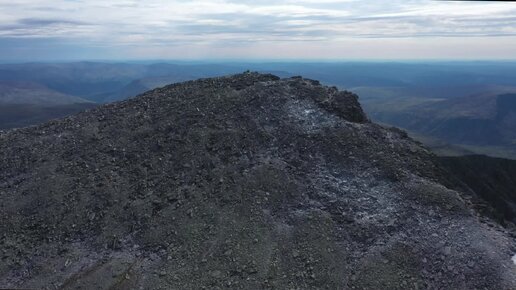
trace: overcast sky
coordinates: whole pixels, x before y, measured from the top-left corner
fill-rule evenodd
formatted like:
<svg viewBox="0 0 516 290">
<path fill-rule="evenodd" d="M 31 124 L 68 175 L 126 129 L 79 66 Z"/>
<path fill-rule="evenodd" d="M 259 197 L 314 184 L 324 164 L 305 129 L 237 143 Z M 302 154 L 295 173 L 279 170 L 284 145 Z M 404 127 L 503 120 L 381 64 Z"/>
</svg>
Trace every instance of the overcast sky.
<svg viewBox="0 0 516 290">
<path fill-rule="evenodd" d="M 516 2 L 454 2 L 415 0 L 300 0 L 265 0 L 158 1 L 154 0 L 137 1 L 127 0 L 0 0 L 0 60 L 119 59 L 380 59 L 516 59 Z"/>
</svg>

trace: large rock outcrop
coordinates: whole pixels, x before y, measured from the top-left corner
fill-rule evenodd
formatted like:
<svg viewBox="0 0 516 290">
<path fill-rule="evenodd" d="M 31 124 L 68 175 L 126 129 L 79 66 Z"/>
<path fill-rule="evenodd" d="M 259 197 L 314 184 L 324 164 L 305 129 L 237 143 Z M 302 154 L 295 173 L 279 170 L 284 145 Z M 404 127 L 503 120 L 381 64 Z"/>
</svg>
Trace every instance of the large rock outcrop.
<svg viewBox="0 0 516 290">
<path fill-rule="evenodd" d="M 516 285 L 516 267 L 511 260 L 514 242 L 506 231 L 476 214 L 462 193 L 445 188 L 446 177 L 430 153 L 400 130 L 384 128 L 367 120 L 354 94 L 323 86 L 315 81 L 300 78 L 280 79 L 271 75 L 247 73 L 235 76 L 186 82 L 154 90 L 128 101 L 107 105 L 77 115 L 38 126 L 0 133 L 0 287 L 64 289 L 514 289 Z"/>
</svg>

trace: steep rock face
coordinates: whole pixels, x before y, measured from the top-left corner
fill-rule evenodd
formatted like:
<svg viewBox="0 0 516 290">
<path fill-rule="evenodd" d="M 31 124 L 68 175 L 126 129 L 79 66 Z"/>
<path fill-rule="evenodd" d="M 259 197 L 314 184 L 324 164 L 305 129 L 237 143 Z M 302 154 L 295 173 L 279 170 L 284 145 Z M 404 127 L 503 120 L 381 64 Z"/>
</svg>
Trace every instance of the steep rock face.
<svg viewBox="0 0 516 290">
<path fill-rule="evenodd" d="M 447 180 L 430 153 L 398 129 L 387 129 L 368 121 L 354 94 L 322 86 L 318 82 L 301 78 L 281 79 L 271 75 L 247 74 L 188 82 L 153 90 L 134 99 L 105 106 L 41 126 L 0 133 L 0 225 L 0 287 L 80 289 L 380 289 L 420 288 L 475 289 L 512 289 L 516 287 L 516 268 L 511 260 L 513 241 L 502 228 L 481 221 L 459 192 L 447 189 L 442 183 Z"/>
</svg>

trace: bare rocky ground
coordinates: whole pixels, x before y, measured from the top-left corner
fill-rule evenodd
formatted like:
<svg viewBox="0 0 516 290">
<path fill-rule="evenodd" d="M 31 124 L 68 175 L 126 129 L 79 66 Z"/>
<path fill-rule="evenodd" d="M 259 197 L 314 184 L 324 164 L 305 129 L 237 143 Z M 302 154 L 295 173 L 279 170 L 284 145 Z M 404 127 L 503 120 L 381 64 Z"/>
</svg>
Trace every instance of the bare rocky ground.
<svg viewBox="0 0 516 290">
<path fill-rule="evenodd" d="M 354 94 L 322 86 L 318 82 L 301 78 L 280 79 L 271 75 L 246 73 L 229 77 L 193 81 L 157 89 L 130 100 L 100 107 L 77 115 L 38 126 L 1 132 L 0 138 L 0 288 L 66 289 L 516 289 L 516 267 L 511 260 L 516 244 L 509 232 L 476 213 L 466 192 L 450 190 L 450 179 L 434 159 L 433 155 L 398 129 L 385 128 L 368 121 Z"/>
</svg>

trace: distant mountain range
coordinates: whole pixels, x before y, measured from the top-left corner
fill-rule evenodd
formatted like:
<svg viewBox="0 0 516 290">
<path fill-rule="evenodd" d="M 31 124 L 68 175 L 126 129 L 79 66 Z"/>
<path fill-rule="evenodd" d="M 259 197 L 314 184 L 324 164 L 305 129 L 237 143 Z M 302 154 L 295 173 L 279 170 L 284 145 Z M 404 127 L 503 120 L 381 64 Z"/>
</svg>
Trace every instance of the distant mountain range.
<svg viewBox="0 0 516 290">
<path fill-rule="evenodd" d="M 502 90 L 499 94 L 482 94 L 446 99 L 405 97 L 389 98 L 369 98 L 363 99 L 363 103 L 371 117 L 375 120 L 406 129 L 422 137 L 423 142 L 430 140 L 428 137 L 439 139 L 472 152 L 486 154 L 494 156 L 516 158 L 516 93 L 507 93 Z M 429 145 L 435 144 L 432 140 Z"/>
<path fill-rule="evenodd" d="M 246 63 L 242 62 L 208 63 L 156 63 L 152 64 L 130 63 L 75 62 L 77 63 L 38 63 L 16 64 L 0 64 L 0 81 L 21 81 L 37 83 L 62 93 L 80 97 L 96 102 L 103 102 L 123 96 L 134 81 L 161 85 L 165 82 L 175 82 L 206 77 L 218 76 L 250 70 L 273 73 L 283 77 L 295 75 L 305 75 L 327 84 L 353 90 L 363 88 L 382 88 L 384 92 L 397 90 L 397 94 L 407 94 L 412 96 L 438 98 L 452 98 L 471 95 L 488 90 L 492 87 L 515 87 L 516 62 L 435 62 L 423 63 L 355 62 L 319 63 L 293 62 Z"/>
<path fill-rule="evenodd" d="M 8 104 L 13 105 L 27 104 L 43 106 L 48 106 L 65 105 L 81 103 L 91 103 L 91 101 L 78 97 L 62 93 L 51 89 L 41 84 L 30 82 L 20 82 L 13 81 L 9 82 L 5 81 L 0 81 L 0 104 Z"/>
<path fill-rule="evenodd" d="M 516 62 L 429 62 L 425 63 L 361 62 L 309 63 L 305 62 L 233 63 L 116 63 L 79 62 L 75 63 L 36 63 L 0 65 L 0 82 L 9 86 L 0 86 L 0 98 L 7 100 L 0 104 L 0 111 L 4 114 L 0 119 L 0 128 L 19 127 L 38 123 L 59 116 L 71 114 L 94 105 L 85 101 L 99 104 L 128 99 L 148 90 L 183 81 L 236 73 L 248 70 L 273 73 L 282 77 L 301 75 L 320 80 L 325 84 L 356 92 L 360 97 L 365 110 L 373 120 L 403 128 L 440 154 L 447 155 L 458 155 L 478 153 L 501 157 L 516 158 L 516 125 L 513 101 L 516 93 Z M 13 100 L 23 100 L 23 104 L 14 104 Z M 18 84 L 16 88 L 12 89 L 12 84 Z"/>
<path fill-rule="evenodd" d="M 84 62 L 78 63 L 60 63 L 52 64 L 36 63 L 0 65 L 0 129 L 22 127 L 41 123 L 53 119 L 77 113 L 86 109 L 94 107 L 101 103 L 123 100 L 137 95 L 151 89 L 171 83 L 207 76 L 239 71 L 242 69 L 230 68 L 222 65 L 212 66 L 208 65 L 190 66 L 185 66 L 170 64 L 153 64 L 149 65 L 133 64 L 119 64 Z"/>
<path fill-rule="evenodd" d="M 96 106 L 96 104 L 82 98 L 58 92 L 40 84 L 31 82 L 2 81 L 0 84 L 0 129 L 4 129 L 27 126 L 44 122 L 51 119 L 62 117 L 82 111 Z"/>
<path fill-rule="evenodd" d="M 183 65 L 163 63 L 153 64 L 102 63 L 90 62 L 78 62 L 76 63 L 58 63 L 54 64 L 38 63 L 0 65 L 0 81 L 21 81 L 37 83 L 59 92 L 84 98 L 94 102 L 101 103 L 132 96 L 127 94 L 128 88 L 134 81 L 143 81 L 151 79 L 166 79 L 172 82 L 182 81 L 195 78 L 213 76 L 242 71 L 242 67 L 234 67 L 226 65 Z M 143 92 L 137 89 L 137 93 Z"/>
</svg>

